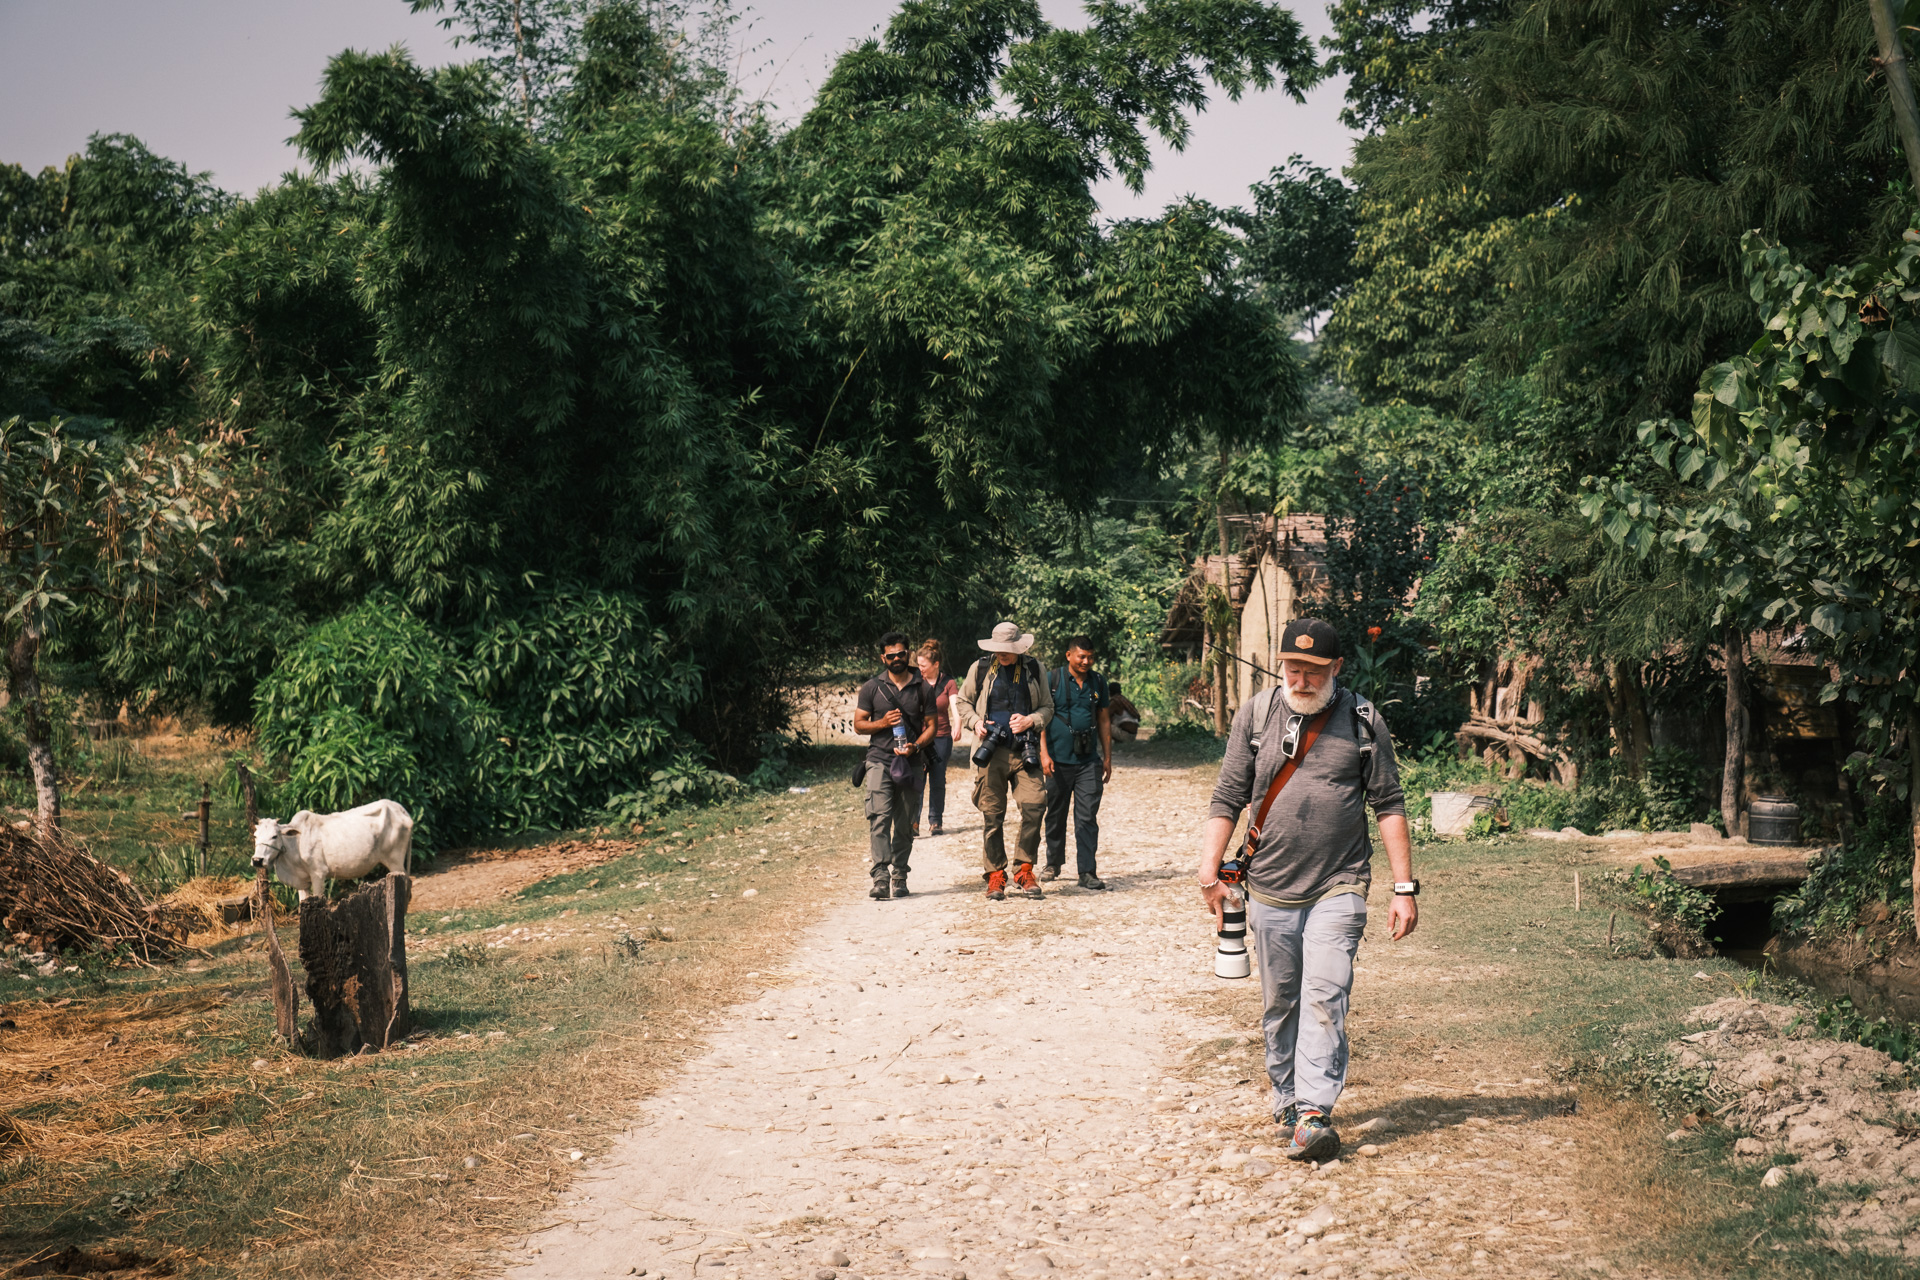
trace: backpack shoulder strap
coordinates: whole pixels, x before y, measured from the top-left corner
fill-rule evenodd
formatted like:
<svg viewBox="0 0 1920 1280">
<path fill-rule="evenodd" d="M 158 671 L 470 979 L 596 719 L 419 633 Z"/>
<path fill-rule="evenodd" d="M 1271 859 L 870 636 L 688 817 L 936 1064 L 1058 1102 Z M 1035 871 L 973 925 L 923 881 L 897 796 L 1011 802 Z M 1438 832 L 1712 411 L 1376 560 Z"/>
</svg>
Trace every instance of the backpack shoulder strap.
<svg viewBox="0 0 1920 1280">
<path fill-rule="evenodd" d="M 1264 729 L 1271 710 L 1276 690 L 1273 686 L 1256 693 L 1249 703 L 1249 714 L 1252 718 L 1253 728 L 1249 744 L 1256 758 L 1260 749 Z"/>
<path fill-rule="evenodd" d="M 1377 738 L 1374 726 L 1375 707 L 1367 700 L 1354 692 L 1353 701 L 1354 728 L 1363 772 L 1370 768 Z"/>
</svg>

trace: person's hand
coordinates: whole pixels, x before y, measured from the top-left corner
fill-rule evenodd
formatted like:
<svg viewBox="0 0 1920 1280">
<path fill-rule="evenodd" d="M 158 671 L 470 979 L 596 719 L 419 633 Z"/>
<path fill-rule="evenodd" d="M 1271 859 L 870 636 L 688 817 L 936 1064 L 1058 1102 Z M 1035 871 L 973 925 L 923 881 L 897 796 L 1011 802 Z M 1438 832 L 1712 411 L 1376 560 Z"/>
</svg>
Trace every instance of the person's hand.
<svg viewBox="0 0 1920 1280">
<path fill-rule="evenodd" d="M 1034 717 L 1030 715 L 1024 715 L 1016 713 L 1009 717 L 1009 726 L 1014 733 L 1025 733 L 1034 723 Z"/>
<path fill-rule="evenodd" d="M 1055 773 L 1055 763 L 1049 752 L 1043 747 L 1041 755 L 1041 764 L 1043 775 L 1050 777 Z"/>
<path fill-rule="evenodd" d="M 896 755 L 909 756 L 913 754 L 915 750 L 915 745 L 908 743 L 899 743 L 894 746 L 893 750 Z"/>
<path fill-rule="evenodd" d="M 1390 910 L 1390 938 L 1396 941 L 1408 936 L 1417 929 L 1418 913 L 1417 898 L 1405 895 L 1395 895 L 1392 899 Z"/>
<path fill-rule="evenodd" d="M 890 728 L 903 722 L 903 716 L 900 708 L 894 708 L 878 719 L 877 723 L 886 728 Z"/>
<path fill-rule="evenodd" d="M 1216 880 L 1214 884 L 1201 887 L 1200 891 L 1204 902 L 1213 914 L 1216 932 L 1223 927 L 1222 915 L 1225 902 L 1232 892 L 1227 884 Z"/>
<path fill-rule="evenodd" d="M 1110 781 L 1113 770 L 1113 757 L 1111 751 L 1104 758 L 1101 778 L 1103 786 Z"/>
</svg>

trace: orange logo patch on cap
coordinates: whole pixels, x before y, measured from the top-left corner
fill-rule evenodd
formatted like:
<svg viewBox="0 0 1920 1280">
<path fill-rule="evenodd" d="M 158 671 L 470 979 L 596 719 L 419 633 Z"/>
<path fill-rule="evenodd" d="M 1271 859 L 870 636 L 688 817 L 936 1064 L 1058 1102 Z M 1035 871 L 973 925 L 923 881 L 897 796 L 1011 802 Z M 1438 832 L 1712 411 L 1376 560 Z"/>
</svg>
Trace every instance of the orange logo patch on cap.
<svg viewBox="0 0 1920 1280">
<path fill-rule="evenodd" d="M 1311 649 L 1314 644 L 1314 638 L 1309 634 L 1298 636 L 1296 642 L 1297 647 L 1301 649 Z"/>
</svg>

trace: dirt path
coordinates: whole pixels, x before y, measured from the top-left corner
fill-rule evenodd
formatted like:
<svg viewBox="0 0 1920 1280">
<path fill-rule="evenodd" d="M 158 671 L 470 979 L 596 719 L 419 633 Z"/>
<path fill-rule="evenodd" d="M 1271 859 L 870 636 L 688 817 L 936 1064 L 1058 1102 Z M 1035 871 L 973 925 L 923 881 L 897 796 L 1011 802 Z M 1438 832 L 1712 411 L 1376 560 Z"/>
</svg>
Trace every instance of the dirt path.
<svg viewBox="0 0 1920 1280">
<path fill-rule="evenodd" d="M 1326 1275 L 1553 1275 L 1609 1269 L 1596 1247 L 1591 1149 L 1605 1138 L 1534 1065 L 1451 1054 L 1439 1040 L 1408 1034 L 1405 994 L 1463 980 L 1460 960 L 1435 941 L 1387 945 L 1376 910 L 1356 986 L 1354 1083 L 1338 1115 L 1348 1145 L 1341 1161 L 1312 1171 L 1278 1157 L 1246 985 L 1212 978 L 1210 937 L 1186 874 L 1212 771 L 1123 764 L 1105 803 L 1107 894 L 1051 888 L 1046 900 L 986 904 L 979 893 L 977 820 L 916 848 L 915 896 L 903 902 L 849 901 L 813 930 L 761 1000 L 735 1008 L 679 1083 L 645 1103 L 634 1126 L 579 1179 L 554 1218 L 502 1258 L 513 1276 L 833 1277 L 1081 1275 L 1095 1277 Z"/>
</svg>

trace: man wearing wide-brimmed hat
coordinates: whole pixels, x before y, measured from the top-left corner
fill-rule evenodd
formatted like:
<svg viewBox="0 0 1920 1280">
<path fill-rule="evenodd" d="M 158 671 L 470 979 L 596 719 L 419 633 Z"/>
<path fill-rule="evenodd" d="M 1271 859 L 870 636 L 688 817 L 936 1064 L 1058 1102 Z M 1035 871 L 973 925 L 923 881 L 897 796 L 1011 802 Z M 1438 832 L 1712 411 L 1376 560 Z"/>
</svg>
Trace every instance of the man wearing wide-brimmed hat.
<svg viewBox="0 0 1920 1280">
<path fill-rule="evenodd" d="M 1002 900 L 1006 897 L 1008 862 L 1004 834 L 1009 789 L 1020 806 L 1020 826 L 1011 873 L 1016 892 L 1035 899 L 1044 897 L 1035 875 L 1047 797 L 1040 777 L 1038 736 L 1052 719 L 1054 708 L 1042 665 L 1027 653 L 1036 638 L 1008 620 L 995 625 L 991 636 L 977 643 L 989 656 L 976 660 L 952 705 L 964 728 L 971 729 L 982 742 L 997 729 L 1006 729 L 1013 737 L 996 745 L 984 768 L 975 766 L 974 803 L 984 817 L 984 877 L 989 899 Z"/>
</svg>

